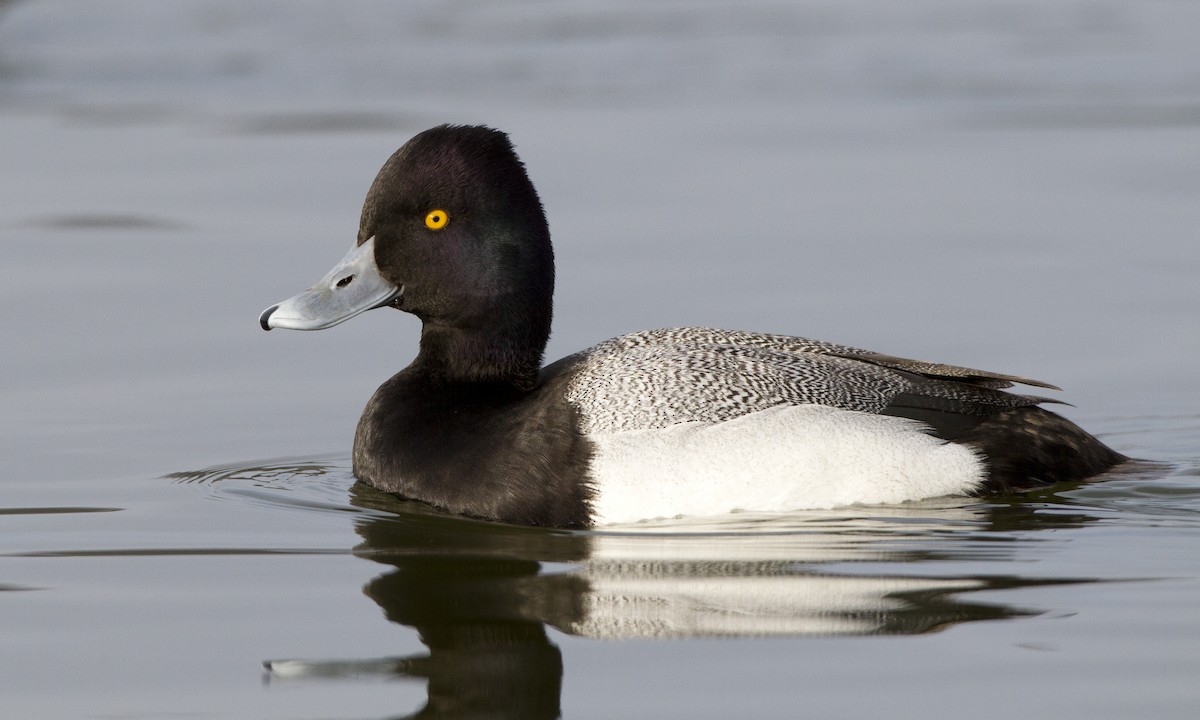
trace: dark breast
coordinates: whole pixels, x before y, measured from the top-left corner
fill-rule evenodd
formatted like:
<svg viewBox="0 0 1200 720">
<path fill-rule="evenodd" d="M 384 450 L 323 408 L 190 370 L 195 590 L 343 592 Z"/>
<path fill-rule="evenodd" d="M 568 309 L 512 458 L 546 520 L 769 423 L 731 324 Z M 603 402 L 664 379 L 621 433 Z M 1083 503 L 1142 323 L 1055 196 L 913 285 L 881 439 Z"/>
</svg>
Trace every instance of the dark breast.
<svg viewBox="0 0 1200 720">
<path fill-rule="evenodd" d="M 384 491 L 432 504 L 451 513 L 516 524 L 559 527 L 586 527 L 590 520 L 590 489 L 587 472 L 592 453 L 591 443 L 580 433 L 576 410 L 566 402 L 559 378 L 549 377 L 531 392 L 503 385 L 482 383 L 460 384 L 442 383 L 406 369 L 376 390 L 359 423 L 354 446 L 354 473 L 358 479 Z"/>
</svg>

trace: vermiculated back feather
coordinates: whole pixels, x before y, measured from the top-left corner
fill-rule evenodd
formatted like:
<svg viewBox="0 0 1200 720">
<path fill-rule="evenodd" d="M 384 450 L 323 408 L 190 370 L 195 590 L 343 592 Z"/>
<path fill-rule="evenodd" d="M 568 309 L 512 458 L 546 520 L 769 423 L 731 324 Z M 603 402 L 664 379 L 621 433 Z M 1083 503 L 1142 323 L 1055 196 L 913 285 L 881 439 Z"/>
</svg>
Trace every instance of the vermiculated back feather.
<svg viewBox="0 0 1200 720">
<path fill-rule="evenodd" d="M 871 413 L 884 413 L 897 397 L 927 410 L 982 417 L 1008 409 L 1033 405 L 1046 400 L 999 391 L 1015 382 L 1051 387 L 1039 382 L 960 367 L 908 360 L 839 345 L 789 336 L 694 327 L 637 332 L 606 341 L 569 359 L 574 362 L 567 390 L 567 399 L 579 408 L 584 432 L 600 433 L 665 427 L 682 422 L 719 422 L 780 405 L 817 404 Z"/>
<path fill-rule="evenodd" d="M 842 356 L 913 373 L 928 377 L 959 381 L 982 387 L 1001 389 L 1010 387 L 1014 384 L 1021 384 L 1055 390 L 1062 390 L 1055 385 L 1032 379 L 949 365 L 912 360 L 878 353 L 854 350 Z"/>
</svg>

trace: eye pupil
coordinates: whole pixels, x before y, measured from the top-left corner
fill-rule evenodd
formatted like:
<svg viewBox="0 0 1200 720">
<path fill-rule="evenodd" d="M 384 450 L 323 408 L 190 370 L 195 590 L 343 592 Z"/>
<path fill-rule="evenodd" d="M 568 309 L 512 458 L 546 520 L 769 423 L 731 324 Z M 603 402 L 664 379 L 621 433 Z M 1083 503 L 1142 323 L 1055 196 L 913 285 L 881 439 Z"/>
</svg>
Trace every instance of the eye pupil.
<svg viewBox="0 0 1200 720">
<path fill-rule="evenodd" d="M 351 275 L 339 280 L 335 285 L 340 288 L 349 285 L 353 280 L 355 276 Z"/>
<path fill-rule="evenodd" d="M 428 213 L 425 218 L 425 223 L 428 228 L 434 230 L 439 230 L 445 227 L 448 222 L 448 215 L 444 210 L 434 210 Z"/>
</svg>

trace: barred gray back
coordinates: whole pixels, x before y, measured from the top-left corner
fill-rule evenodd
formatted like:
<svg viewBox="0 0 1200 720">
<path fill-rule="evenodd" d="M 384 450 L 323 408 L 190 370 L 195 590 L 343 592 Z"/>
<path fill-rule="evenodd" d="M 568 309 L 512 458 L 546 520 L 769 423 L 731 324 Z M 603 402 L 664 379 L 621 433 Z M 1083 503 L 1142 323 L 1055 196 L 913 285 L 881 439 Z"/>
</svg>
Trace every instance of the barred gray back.
<svg viewBox="0 0 1200 720">
<path fill-rule="evenodd" d="M 907 360 L 840 345 L 790 336 L 695 327 L 644 331 L 613 338 L 576 355 L 566 398 L 578 407 L 584 432 L 593 433 L 658 428 L 689 421 L 718 422 L 779 405 L 818 404 L 872 413 L 880 412 L 901 393 L 931 398 L 954 412 L 981 415 L 1007 408 L 1036 404 L 1044 399 L 999 391 L 1015 382 L 1047 386 L 1036 381 L 953 366 Z"/>
</svg>

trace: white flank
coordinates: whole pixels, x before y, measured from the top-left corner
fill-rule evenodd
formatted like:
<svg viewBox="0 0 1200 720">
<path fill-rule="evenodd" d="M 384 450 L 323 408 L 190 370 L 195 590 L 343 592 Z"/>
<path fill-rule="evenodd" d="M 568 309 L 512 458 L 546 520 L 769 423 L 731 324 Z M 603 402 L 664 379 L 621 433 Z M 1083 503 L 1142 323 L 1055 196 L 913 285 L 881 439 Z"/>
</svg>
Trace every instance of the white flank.
<svg viewBox="0 0 1200 720">
<path fill-rule="evenodd" d="M 983 462 L 971 448 L 943 441 L 926 433 L 922 424 L 903 418 L 850 411 L 819 405 L 778 406 L 719 423 L 685 423 L 662 429 L 636 430 L 589 436 L 597 448 L 591 471 L 596 494 L 593 503 L 595 524 L 621 523 L 661 517 L 717 515 L 737 510 L 773 512 L 837 507 L 854 504 L 891 504 L 938 496 L 966 494 L 979 486 L 985 475 Z"/>
</svg>

